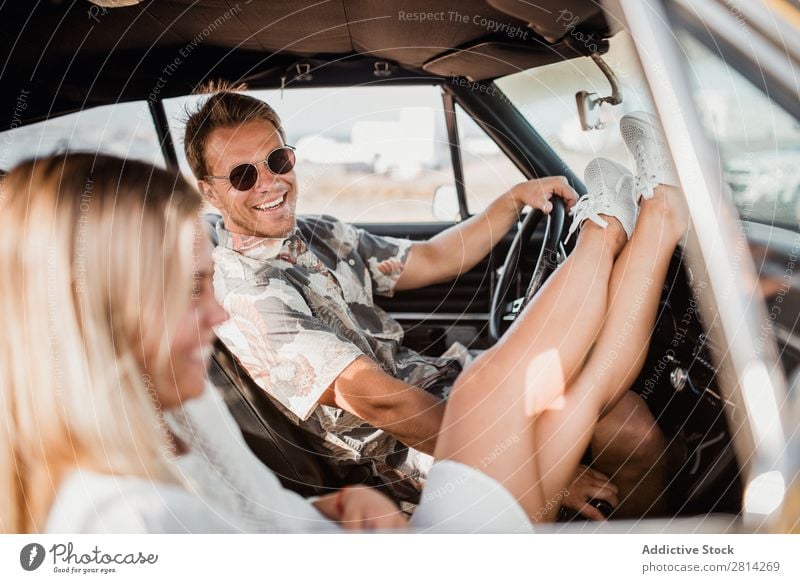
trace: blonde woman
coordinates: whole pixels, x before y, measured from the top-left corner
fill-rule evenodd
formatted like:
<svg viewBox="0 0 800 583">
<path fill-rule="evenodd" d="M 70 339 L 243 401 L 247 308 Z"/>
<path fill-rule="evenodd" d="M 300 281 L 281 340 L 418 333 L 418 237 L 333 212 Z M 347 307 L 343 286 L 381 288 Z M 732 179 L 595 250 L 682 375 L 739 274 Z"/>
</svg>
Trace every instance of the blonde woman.
<svg viewBox="0 0 800 583">
<path fill-rule="evenodd" d="M 227 318 L 212 294 L 210 246 L 198 218 L 201 199 L 178 175 L 137 162 L 86 154 L 68 154 L 23 163 L 8 174 L 0 207 L 0 308 L 6 323 L 0 349 L 0 481 L 0 530 L 13 532 L 241 532 L 404 528 L 407 522 L 389 499 L 368 488 L 351 487 L 312 502 L 282 488 L 273 474 L 250 453 L 225 407 L 206 381 L 205 372 L 214 328 Z M 628 389 L 618 376 L 630 371 L 604 371 L 602 351 L 595 351 L 580 371 L 574 362 L 558 374 L 558 346 L 537 348 L 537 323 L 557 306 L 565 281 L 544 288 L 503 341 L 482 356 L 454 386 L 437 444 L 436 459 L 411 526 L 416 530 L 528 532 L 569 483 L 599 416 Z M 648 277 L 663 279 L 671 252 L 685 231 L 685 218 L 670 188 L 660 183 L 642 206 L 639 222 L 661 233 L 656 262 L 647 262 Z M 605 227 L 583 220 L 582 230 L 595 238 L 606 228 L 616 254 L 631 254 L 654 244 L 635 234 L 622 251 L 623 228 L 610 218 Z M 641 269 L 612 283 L 617 296 L 640 291 Z M 654 314 L 648 313 L 625 342 L 642 346 Z M 631 302 L 619 301 L 608 315 L 611 325 L 625 320 Z M 502 365 L 507 374 L 500 380 L 488 364 Z M 548 378 L 530 377 L 538 369 L 548 370 Z M 537 431 L 545 430 L 555 438 L 542 441 Z M 657 303 L 657 292 L 650 293 L 645 305 Z"/>
<path fill-rule="evenodd" d="M 280 486 L 276 478 L 248 453 L 229 416 L 205 387 L 205 370 L 214 327 L 227 317 L 212 295 L 210 246 L 197 221 L 201 199 L 179 176 L 140 163 L 86 154 L 72 154 L 23 163 L 7 176 L 0 220 L 0 304 L 5 323 L 0 352 L 0 530 L 6 532 L 211 532 L 253 530 L 330 530 L 332 522 L 311 504 Z M 259 507 L 258 524 L 238 511 L 236 497 L 207 495 L 223 477 L 170 429 L 170 414 L 189 400 L 209 412 L 220 436 L 240 452 L 251 478 L 257 477 L 260 497 L 268 503 Z M 317 502 L 318 508 L 352 525 L 390 528 L 405 525 L 392 503 L 371 490 L 356 488 Z"/>
</svg>

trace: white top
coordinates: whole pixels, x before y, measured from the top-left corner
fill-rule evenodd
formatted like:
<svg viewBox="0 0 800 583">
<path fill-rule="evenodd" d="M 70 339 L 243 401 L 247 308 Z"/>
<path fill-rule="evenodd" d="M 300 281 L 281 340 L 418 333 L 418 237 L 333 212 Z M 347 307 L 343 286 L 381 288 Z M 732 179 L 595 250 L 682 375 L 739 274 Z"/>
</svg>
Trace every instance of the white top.
<svg viewBox="0 0 800 583">
<path fill-rule="evenodd" d="M 118 477 L 77 469 L 66 477 L 59 490 L 47 521 L 45 532 L 97 533 L 270 532 L 302 532 L 337 531 L 338 527 L 326 518 L 307 500 L 282 486 L 274 474 L 252 454 L 224 403 L 214 388 L 209 386 L 201 396 L 188 402 L 181 408 L 164 415 L 170 429 L 190 447 L 190 453 L 176 458 L 175 466 L 186 484 L 182 487 L 133 477 Z"/>
<path fill-rule="evenodd" d="M 243 530 L 229 518 L 217 514 L 199 499 L 180 487 L 133 477 L 118 477 L 86 471 L 78 470 L 71 473 L 62 483 L 50 512 L 45 529 L 46 533 L 123 533 L 128 534 L 201 532 L 205 533 L 238 532 Z"/>
<path fill-rule="evenodd" d="M 334 532 L 339 530 L 338 525 L 324 517 L 309 501 L 282 486 L 274 474 L 257 459 L 247 446 L 236 424 L 216 390 L 209 385 L 201 396 L 166 414 L 165 418 L 174 434 L 189 445 L 190 453 L 176 458 L 174 464 L 184 483 L 183 487 L 134 477 L 118 477 L 81 470 L 71 472 L 61 484 L 49 515 L 45 530 L 49 533 L 125 533 Z M 433 466 L 420 504 L 411 523 L 412 530 L 431 532 L 532 532 L 531 524 L 522 508 L 501 484 L 474 468 L 453 461 L 441 461 Z"/>
</svg>

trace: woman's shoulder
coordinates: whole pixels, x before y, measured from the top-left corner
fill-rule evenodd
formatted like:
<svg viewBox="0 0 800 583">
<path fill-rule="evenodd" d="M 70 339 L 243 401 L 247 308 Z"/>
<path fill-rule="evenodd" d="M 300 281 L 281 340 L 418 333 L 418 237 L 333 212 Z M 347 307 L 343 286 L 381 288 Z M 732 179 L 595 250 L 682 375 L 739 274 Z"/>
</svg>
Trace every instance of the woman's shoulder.
<svg viewBox="0 0 800 583">
<path fill-rule="evenodd" d="M 77 469 L 65 477 L 54 500 L 46 525 L 46 532 L 53 533 L 142 533 L 235 532 L 241 531 L 230 519 L 217 513 L 198 498 L 177 485 L 129 476 L 115 476 Z"/>
</svg>

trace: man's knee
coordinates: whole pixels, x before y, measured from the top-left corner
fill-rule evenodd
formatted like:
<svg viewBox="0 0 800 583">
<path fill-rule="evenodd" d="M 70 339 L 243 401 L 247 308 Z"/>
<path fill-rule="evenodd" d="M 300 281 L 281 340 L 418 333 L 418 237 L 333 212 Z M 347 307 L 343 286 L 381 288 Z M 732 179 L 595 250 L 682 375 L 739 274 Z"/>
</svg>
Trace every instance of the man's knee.
<svg viewBox="0 0 800 583">
<path fill-rule="evenodd" d="M 637 416 L 636 421 L 632 422 L 631 426 L 623 437 L 625 443 L 630 443 L 631 449 L 629 463 L 641 467 L 651 467 L 660 462 L 664 454 L 666 446 L 666 438 L 648 410 L 646 415 Z"/>
<path fill-rule="evenodd" d="M 629 392 L 612 411 L 599 422 L 592 444 L 593 454 L 599 458 L 612 458 L 622 465 L 648 468 L 659 462 L 666 448 L 666 438 L 642 398 L 635 394 Z"/>
</svg>

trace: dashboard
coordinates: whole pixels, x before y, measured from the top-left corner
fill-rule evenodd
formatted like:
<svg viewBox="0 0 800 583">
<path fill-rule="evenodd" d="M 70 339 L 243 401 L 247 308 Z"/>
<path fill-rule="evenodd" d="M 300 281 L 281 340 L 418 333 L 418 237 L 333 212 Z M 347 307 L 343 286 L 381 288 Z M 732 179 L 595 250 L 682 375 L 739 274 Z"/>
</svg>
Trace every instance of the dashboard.
<svg viewBox="0 0 800 583">
<path fill-rule="evenodd" d="M 742 487 L 725 410 L 736 405 L 725 399 L 717 386 L 717 369 L 712 358 L 711 340 L 705 335 L 698 313 L 698 298 L 702 291 L 702 284 L 689 285 L 680 252 L 676 252 L 663 288 L 659 313 L 645 365 L 633 388 L 646 402 L 674 450 L 685 456 L 683 463 L 671 476 L 669 486 L 672 515 L 688 515 L 712 512 L 738 513 L 741 509 Z"/>
</svg>

